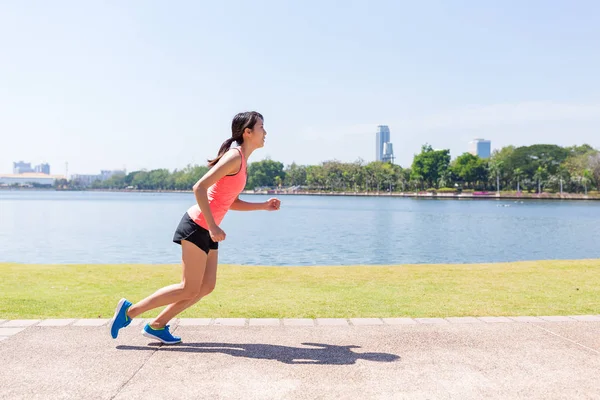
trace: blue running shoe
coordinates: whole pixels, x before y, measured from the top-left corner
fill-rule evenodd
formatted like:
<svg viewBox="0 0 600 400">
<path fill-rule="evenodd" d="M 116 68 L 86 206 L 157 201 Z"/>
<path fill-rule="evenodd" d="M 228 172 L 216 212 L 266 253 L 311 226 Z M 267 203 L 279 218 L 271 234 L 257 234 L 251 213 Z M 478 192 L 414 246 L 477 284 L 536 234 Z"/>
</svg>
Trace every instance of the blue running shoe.
<svg viewBox="0 0 600 400">
<path fill-rule="evenodd" d="M 114 315 L 109 324 L 110 329 L 112 338 L 116 339 L 118 335 L 119 329 L 126 327 L 131 323 L 132 319 L 127 316 L 127 311 L 132 304 L 132 303 L 123 298 L 122 298 L 117 305 Z"/>
<path fill-rule="evenodd" d="M 172 335 L 169 330 L 169 325 L 167 325 L 163 328 L 159 329 L 154 329 L 148 324 L 146 324 L 142 331 L 143 336 L 148 338 L 155 339 L 165 344 L 175 344 L 181 342 L 181 338 L 176 336 Z"/>
</svg>

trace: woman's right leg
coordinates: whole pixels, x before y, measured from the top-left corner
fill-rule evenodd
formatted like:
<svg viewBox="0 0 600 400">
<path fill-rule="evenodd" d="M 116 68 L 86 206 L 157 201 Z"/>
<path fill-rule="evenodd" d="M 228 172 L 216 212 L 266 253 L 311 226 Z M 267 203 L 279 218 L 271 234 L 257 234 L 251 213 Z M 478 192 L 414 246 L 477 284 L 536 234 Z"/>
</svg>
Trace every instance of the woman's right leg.
<svg viewBox="0 0 600 400">
<path fill-rule="evenodd" d="M 202 283 L 207 261 L 207 254 L 200 248 L 188 241 L 182 239 L 182 283 L 171 285 L 158 290 L 158 291 L 130 307 L 127 312 L 127 316 L 132 319 L 152 309 L 181 301 L 198 297 L 201 291 Z"/>
</svg>

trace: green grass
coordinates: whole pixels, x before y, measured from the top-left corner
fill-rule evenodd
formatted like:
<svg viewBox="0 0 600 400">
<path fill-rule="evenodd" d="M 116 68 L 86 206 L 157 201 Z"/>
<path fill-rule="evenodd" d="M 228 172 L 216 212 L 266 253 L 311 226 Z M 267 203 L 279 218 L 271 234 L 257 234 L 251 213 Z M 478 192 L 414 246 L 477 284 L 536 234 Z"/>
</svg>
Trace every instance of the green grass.
<svg viewBox="0 0 600 400">
<path fill-rule="evenodd" d="M 183 313 L 180 317 L 389 317 L 499 316 L 599 314 L 600 310 L 600 260 L 580 260 L 576 261 L 549 261 L 470 265 L 349 266 L 343 267 L 264 267 L 220 265 L 216 289 L 212 294 Z M 36 265 L 0 263 L 0 319 L 32 318 L 110 318 L 117 300 L 123 296 L 137 302 L 159 288 L 179 281 L 181 272 L 179 265 Z M 145 313 L 146 318 L 157 314 L 160 309 Z"/>
</svg>

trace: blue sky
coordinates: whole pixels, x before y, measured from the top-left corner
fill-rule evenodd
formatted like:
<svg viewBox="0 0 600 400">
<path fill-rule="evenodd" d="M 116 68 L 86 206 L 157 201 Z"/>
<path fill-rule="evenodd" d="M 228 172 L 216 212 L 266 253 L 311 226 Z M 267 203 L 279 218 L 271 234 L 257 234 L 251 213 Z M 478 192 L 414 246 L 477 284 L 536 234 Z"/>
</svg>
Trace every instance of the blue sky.
<svg viewBox="0 0 600 400">
<path fill-rule="evenodd" d="M 453 158 L 466 150 L 473 136 L 491 139 L 493 149 L 510 144 L 554 143 L 564 145 L 588 143 L 600 148 L 600 2 L 590 1 L 294 1 L 182 1 L 168 2 L 146 1 L 12 1 L 0 3 L 0 173 L 11 173 L 12 161 L 50 162 L 53 173 L 64 174 L 64 162 L 69 161 L 69 173 L 98 173 L 100 169 L 181 168 L 188 164 L 203 164 L 230 134 L 230 118 L 239 111 L 258 110 L 266 116 L 267 146 L 254 154 L 252 162 L 268 157 L 285 163 L 315 164 L 328 159 L 373 161 L 375 154 L 376 125 L 389 124 L 398 164 L 406 166 L 423 143 L 451 150 Z"/>
</svg>

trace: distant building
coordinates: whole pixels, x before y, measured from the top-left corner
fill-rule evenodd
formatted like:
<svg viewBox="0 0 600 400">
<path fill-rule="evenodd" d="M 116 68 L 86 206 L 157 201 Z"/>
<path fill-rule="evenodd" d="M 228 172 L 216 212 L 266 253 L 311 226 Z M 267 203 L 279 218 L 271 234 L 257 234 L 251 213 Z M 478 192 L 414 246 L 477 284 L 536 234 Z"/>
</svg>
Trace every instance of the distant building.
<svg viewBox="0 0 600 400">
<path fill-rule="evenodd" d="M 31 163 L 26 163 L 22 161 L 17 162 L 13 162 L 13 174 L 39 173 L 49 175 L 50 173 L 50 168 L 49 164 L 45 163 L 38 165 L 33 168 L 31 167 Z"/>
<path fill-rule="evenodd" d="M 83 174 L 73 174 L 71 177 L 71 181 L 82 187 L 88 187 L 92 185 L 95 181 L 99 181 L 101 180 L 101 176 L 96 174 L 97 175 Z"/>
<path fill-rule="evenodd" d="M 71 177 L 71 181 L 76 182 L 79 186 L 86 187 L 91 186 L 96 181 L 102 182 L 107 180 L 114 176 L 122 175 L 121 176 L 127 175 L 125 170 L 102 170 L 100 174 L 87 175 L 83 174 L 73 174 Z"/>
<path fill-rule="evenodd" d="M 376 134 L 376 161 L 391 162 L 393 163 L 394 159 L 393 146 L 390 140 L 390 131 L 388 126 L 384 125 L 379 125 Z"/>
<path fill-rule="evenodd" d="M 20 162 L 13 162 L 13 174 L 21 174 L 35 172 L 31 167 L 31 163 L 26 163 L 22 161 L 18 161 Z"/>
<path fill-rule="evenodd" d="M 41 173 L 29 172 L 28 173 L 10 174 L 0 174 L 0 186 L 9 186 L 16 185 L 21 186 L 44 185 L 53 185 L 57 179 L 63 179 L 63 176 L 50 175 Z"/>
<path fill-rule="evenodd" d="M 491 141 L 477 138 L 469 143 L 469 153 L 470 153 L 484 159 L 490 158 L 491 154 Z"/>
<path fill-rule="evenodd" d="M 45 163 L 35 166 L 35 172 L 44 174 L 49 175 L 50 173 L 50 168 L 49 164 Z"/>
</svg>

